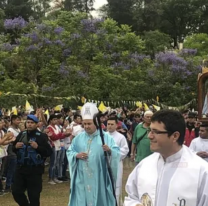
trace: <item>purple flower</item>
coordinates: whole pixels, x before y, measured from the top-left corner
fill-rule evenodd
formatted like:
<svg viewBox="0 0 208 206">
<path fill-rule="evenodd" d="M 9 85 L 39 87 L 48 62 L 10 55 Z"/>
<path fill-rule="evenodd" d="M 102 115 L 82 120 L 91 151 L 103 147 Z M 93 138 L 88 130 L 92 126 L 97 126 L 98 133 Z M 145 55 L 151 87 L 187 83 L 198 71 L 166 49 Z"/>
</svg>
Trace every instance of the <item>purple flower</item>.
<svg viewBox="0 0 208 206">
<path fill-rule="evenodd" d="M 30 46 L 26 48 L 26 51 L 34 51 L 38 49 L 38 47 L 34 45 L 30 45 Z"/>
<path fill-rule="evenodd" d="M 130 58 L 136 61 L 142 61 L 146 58 L 147 59 L 151 58 L 149 56 L 145 55 L 141 54 L 143 55 L 139 55 L 138 53 L 133 53 L 129 55 Z"/>
<path fill-rule="evenodd" d="M 53 90 L 54 86 L 52 85 L 50 86 L 43 86 L 42 88 L 42 92 L 49 92 Z"/>
<path fill-rule="evenodd" d="M 103 35 L 107 34 L 107 31 L 104 29 L 98 29 L 96 32 L 97 35 Z"/>
<path fill-rule="evenodd" d="M 81 77 L 83 78 L 87 78 L 86 72 L 85 74 L 83 71 L 78 71 L 77 74 Z"/>
<path fill-rule="evenodd" d="M 43 45 L 43 43 L 41 41 L 39 44 L 38 42 L 38 47 L 42 47 Z"/>
<path fill-rule="evenodd" d="M 160 65 L 158 62 L 155 62 L 154 65 L 157 69 Z"/>
<path fill-rule="evenodd" d="M 112 49 L 113 45 L 109 43 L 108 44 L 107 42 L 106 47 L 108 50 Z"/>
<path fill-rule="evenodd" d="M 55 40 L 54 42 L 56 45 L 65 46 L 65 44 L 60 40 Z"/>
<path fill-rule="evenodd" d="M 48 30 L 48 26 L 44 24 L 37 24 L 36 26 L 39 31 L 47 31 Z"/>
<path fill-rule="evenodd" d="M 76 33 L 72 34 L 71 35 L 71 39 L 78 39 L 82 36 L 80 34 Z"/>
<path fill-rule="evenodd" d="M 199 65 L 196 67 L 197 73 L 199 69 L 200 72 L 202 70 L 202 66 L 200 65 Z"/>
<path fill-rule="evenodd" d="M 126 64 L 123 66 L 124 70 L 130 70 L 131 69 L 131 65 L 130 64 Z"/>
<path fill-rule="evenodd" d="M 185 55 L 189 55 L 193 56 L 197 54 L 197 49 L 183 49 L 178 53 L 183 56 Z"/>
<path fill-rule="evenodd" d="M 4 22 L 4 26 L 6 30 L 21 29 L 22 29 L 27 26 L 27 22 L 21 17 L 16 17 L 18 18 L 10 19 L 6 19 Z"/>
<path fill-rule="evenodd" d="M 120 53 L 113 52 L 115 53 L 111 54 L 111 57 L 114 58 L 120 57 Z"/>
<path fill-rule="evenodd" d="M 43 38 L 43 42 L 48 45 L 51 45 L 53 43 L 47 38 Z"/>
<path fill-rule="evenodd" d="M 59 35 L 65 30 L 61 27 L 58 27 L 54 29 L 54 33 L 58 35 Z"/>
<path fill-rule="evenodd" d="M 187 70 L 187 71 L 184 73 L 188 76 L 192 75 L 192 72 Z"/>
<path fill-rule="evenodd" d="M 15 39 L 15 42 L 18 46 L 20 44 L 20 40 L 19 39 Z"/>
<path fill-rule="evenodd" d="M 123 62 L 116 62 L 110 67 L 115 68 L 119 68 L 124 66 Z"/>
<path fill-rule="evenodd" d="M 181 57 L 177 56 L 175 53 L 171 52 L 165 52 L 167 53 L 160 52 L 160 53 L 156 55 L 156 60 L 159 64 L 166 65 L 171 65 L 173 69 L 180 68 L 180 70 L 182 70 L 187 67 L 188 63 Z"/>
<path fill-rule="evenodd" d="M 39 42 L 39 37 L 37 33 L 35 32 L 33 32 L 29 34 L 25 34 L 32 40 L 32 44 L 33 43 Z"/>
<path fill-rule="evenodd" d="M 69 49 L 65 49 L 63 52 L 63 56 L 68 57 L 70 56 L 71 52 L 71 50 Z"/>
<path fill-rule="evenodd" d="M 66 65 L 65 67 L 65 63 L 62 63 L 59 69 L 60 70 L 58 70 L 61 75 L 65 76 L 69 75 L 69 70 L 68 72 Z"/>
<path fill-rule="evenodd" d="M 4 43 L 1 47 L 3 51 L 9 51 L 9 52 L 13 50 L 15 47 L 15 45 L 11 45 L 10 43 Z"/>
<path fill-rule="evenodd" d="M 161 63 L 168 63 L 166 64 L 179 63 L 185 65 L 187 65 L 187 63 L 183 58 L 179 57 L 174 53 L 173 52 L 169 52 L 165 53 L 161 52 L 160 53 L 156 55 L 156 60 Z"/>
<path fill-rule="evenodd" d="M 84 31 L 91 33 L 95 33 L 97 29 L 97 24 L 101 23 L 105 20 L 103 19 L 84 19 L 80 21 L 82 22 L 81 23 L 83 27 Z"/>
</svg>

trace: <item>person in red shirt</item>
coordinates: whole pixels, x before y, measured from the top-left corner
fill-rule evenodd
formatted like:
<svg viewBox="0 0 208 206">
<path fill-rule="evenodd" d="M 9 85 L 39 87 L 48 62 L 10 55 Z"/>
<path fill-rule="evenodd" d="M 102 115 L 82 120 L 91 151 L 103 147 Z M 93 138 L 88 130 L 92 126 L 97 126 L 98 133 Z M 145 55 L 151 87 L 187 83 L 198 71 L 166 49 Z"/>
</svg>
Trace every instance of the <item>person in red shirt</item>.
<svg viewBox="0 0 208 206">
<path fill-rule="evenodd" d="M 49 182 L 47 183 L 51 184 L 62 183 L 62 181 L 59 181 L 56 176 L 56 172 L 58 163 L 57 161 L 58 159 L 59 153 L 61 150 L 61 144 L 60 139 L 63 139 L 69 135 L 70 134 L 64 133 L 63 133 L 59 127 L 57 125 L 57 115 L 53 114 L 52 114 L 49 119 L 49 126 L 46 128 L 48 129 L 47 134 L 49 138 L 53 151 L 53 152 L 50 158 L 49 175 Z"/>
<path fill-rule="evenodd" d="M 192 112 L 189 112 L 187 120 L 186 127 L 185 140 L 184 144 L 189 147 L 191 143 L 191 142 L 194 138 L 198 137 L 199 129 L 198 125 L 196 123 L 196 114 Z"/>
</svg>

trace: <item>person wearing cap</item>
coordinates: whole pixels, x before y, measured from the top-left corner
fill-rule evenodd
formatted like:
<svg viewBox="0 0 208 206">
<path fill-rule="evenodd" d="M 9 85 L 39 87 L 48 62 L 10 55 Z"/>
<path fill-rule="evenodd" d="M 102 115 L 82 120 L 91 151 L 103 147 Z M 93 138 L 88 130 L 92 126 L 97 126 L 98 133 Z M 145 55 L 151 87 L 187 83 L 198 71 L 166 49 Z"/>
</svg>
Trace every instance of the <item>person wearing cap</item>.
<svg viewBox="0 0 208 206">
<path fill-rule="evenodd" d="M 28 115 L 26 123 L 26 131 L 20 132 L 13 144 L 13 150 L 17 155 L 17 164 L 14 176 L 14 182 L 12 186 L 12 194 L 14 199 L 19 206 L 40 206 L 40 194 L 42 190 L 42 175 L 44 171 L 44 160 L 51 155 L 52 151 L 51 147 L 48 142 L 48 138 L 47 135 L 37 130 L 38 124 L 38 118 L 34 115 Z M 28 197 L 24 194 L 27 190 Z"/>
<path fill-rule="evenodd" d="M 150 149 L 150 141 L 148 137 L 148 132 L 151 121 L 151 116 L 152 118 L 153 112 L 151 111 L 147 111 L 144 113 L 143 122 L 139 124 L 136 126 L 133 136 L 131 152 L 131 160 L 134 161 L 135 159 L 136 164 L 137 164 L 152 153 Z"/>
<path fill-rule="evenodd" d="M 71 178 L 71 190 L 70 197 L 69 206 L 85 206 L 89 205 L 98 206 L 112 206 L 116 205 L 116 200 L 113 194 L 113 189 L 109 174 L 107 168 L 106 159 L 104 155 L 105 150 L 108 154 L 111 167 L 113 175 L 114 185 L 114 189 L 115 187 L 117 176 L 117 172 L 120 159 L 120 152 L 119 148 L 116 144 L 112 136 L 103 131 L 104 137 L 105 145 L 103 145 L 101 139 L 100 132 L 95 125 L 93 121 L 93 117 L 98 113 L 97 107 L 92 103 L 87 103 L 81 108 L 81 113 L 85 130 L 74 138 L 71 145 L 67 151 L 67 157 L 69 162 L 69 166 Z"/>
</svg>

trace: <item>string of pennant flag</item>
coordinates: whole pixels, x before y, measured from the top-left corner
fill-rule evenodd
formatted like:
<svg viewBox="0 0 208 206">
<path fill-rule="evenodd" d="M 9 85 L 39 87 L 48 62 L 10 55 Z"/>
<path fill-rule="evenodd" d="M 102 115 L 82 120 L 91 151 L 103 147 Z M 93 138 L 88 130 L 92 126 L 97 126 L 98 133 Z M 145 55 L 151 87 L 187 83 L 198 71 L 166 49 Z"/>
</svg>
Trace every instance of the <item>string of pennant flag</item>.
<svg viewBox="0 0 208 206">
<path fill-rule="evenodd" d="M 8 96 L 12 95 L 17 96 L 24 96 L 28 98 L 32 96 L 36 96 L 46 98 L 51 98 L 61 100 L 67 99 L 68 100 L 75 100 L 77 103 L 77 108 L 75 109 L 81 109 L 82 105 L 86 102 L 90 102 L 95 103 L 98 107 L 100 111 L 105 111 L 107 107 L 115 108 L 125 106 L 125 104 L 129 108 L 145 108 L 143 109 L 147 110 L 151 109 L 148 107 L 152 106 L 155 110 L 166 109 L 183 110 L 188 109 L 191 107 L 193 108 L 196 104 L 196 100 L 194 99 L 187 103 L 187 104 L 176 107 L 169 106 L 159 102 L 159 98 L 158 96 L 156 100 L 153 99 L 141 101 L 128 101 L 123 100 L 119 101 L 112 101 L 98 100 L 88 99 L 84 97 L 77 97 L 73 96 L 69 97 L 51 97 L 42 95 L 30 94 L 30 95 L 14 93 L 8 92 L 1 95 Z M 34 110 L 28 100 L 26 100 L 25 106 L 25 110 L 29 112 Z M 60 111 L 63 107 L 63 105 L 58 105 L 54 107 L 55 112 L 56 111 Z M 13 108 L 12 106 L 12 111 L 15 115 L 17 112 L 17 107 L 15 106 Z"/>
</svg>

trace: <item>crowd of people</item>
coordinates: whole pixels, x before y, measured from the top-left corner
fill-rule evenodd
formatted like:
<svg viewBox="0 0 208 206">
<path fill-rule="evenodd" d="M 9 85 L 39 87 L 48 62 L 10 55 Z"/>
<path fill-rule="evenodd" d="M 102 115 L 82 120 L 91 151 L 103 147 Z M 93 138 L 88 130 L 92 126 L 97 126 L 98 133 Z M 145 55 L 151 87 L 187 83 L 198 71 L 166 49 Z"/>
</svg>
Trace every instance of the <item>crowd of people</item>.
<svg viewBox="0 0 208 206">
<path fill-rule="evenodd" d="M 1 112 L 0 131 L 0 196 L 11 192 L 15 201 L 21 206 L 40 206 L 40 194 L 42 190 L 42 175 L 44 171 L 48 173 L 48 184 L 54 185 L 70 181 L 70 197 L 69 206 L 108 206 L 116 205 L 135 206 L 168 206 L 174 204 L 178 206 L 208 206 L 208 200 L 207 189 L 208 185 L 208 125 L 200 123 L 197 119 L 196 113 L 187 110 L 180 113 L 172 110 L 153 111 L 141 109 L 129 110 L 123 107 L 101 113 L 93 103 L 86 103 L 80 111 L 73 112 L 70 110 L 50 111 L 50 116 L 45 115 L 45 109 L 39 108 L 29 114 L 22 112 L 8 116 L 7 112 Z M 130 175 L 126 185 L 128 196 L 123 201 L 122 192 L 123 161 L 126 158 L 135 163 L 135 169 Z M 178 187 L 176 183 L 172 185 L 172 181 L 184 183 L 182 188 L 173 195 L 169 195 Z M 192 178 L 196 188 L 185 192 L 190 185 L 188 178 Z M 190 158 L 198 164 L 198 170 L 191 162 Z M 191 170 L 196 171 L 195 180 L 192 176 Z M 181 171 L 180 167 L 189 169 Z M 28 199 L 25 194 L 26 189 L 28 193 Z M 46 164 L 49 170 L 44 169 Z M 183 180 L 183 175 L 188 177 Z M 182 176 L 178 175 L 179 170 Z"/>
</svg>

